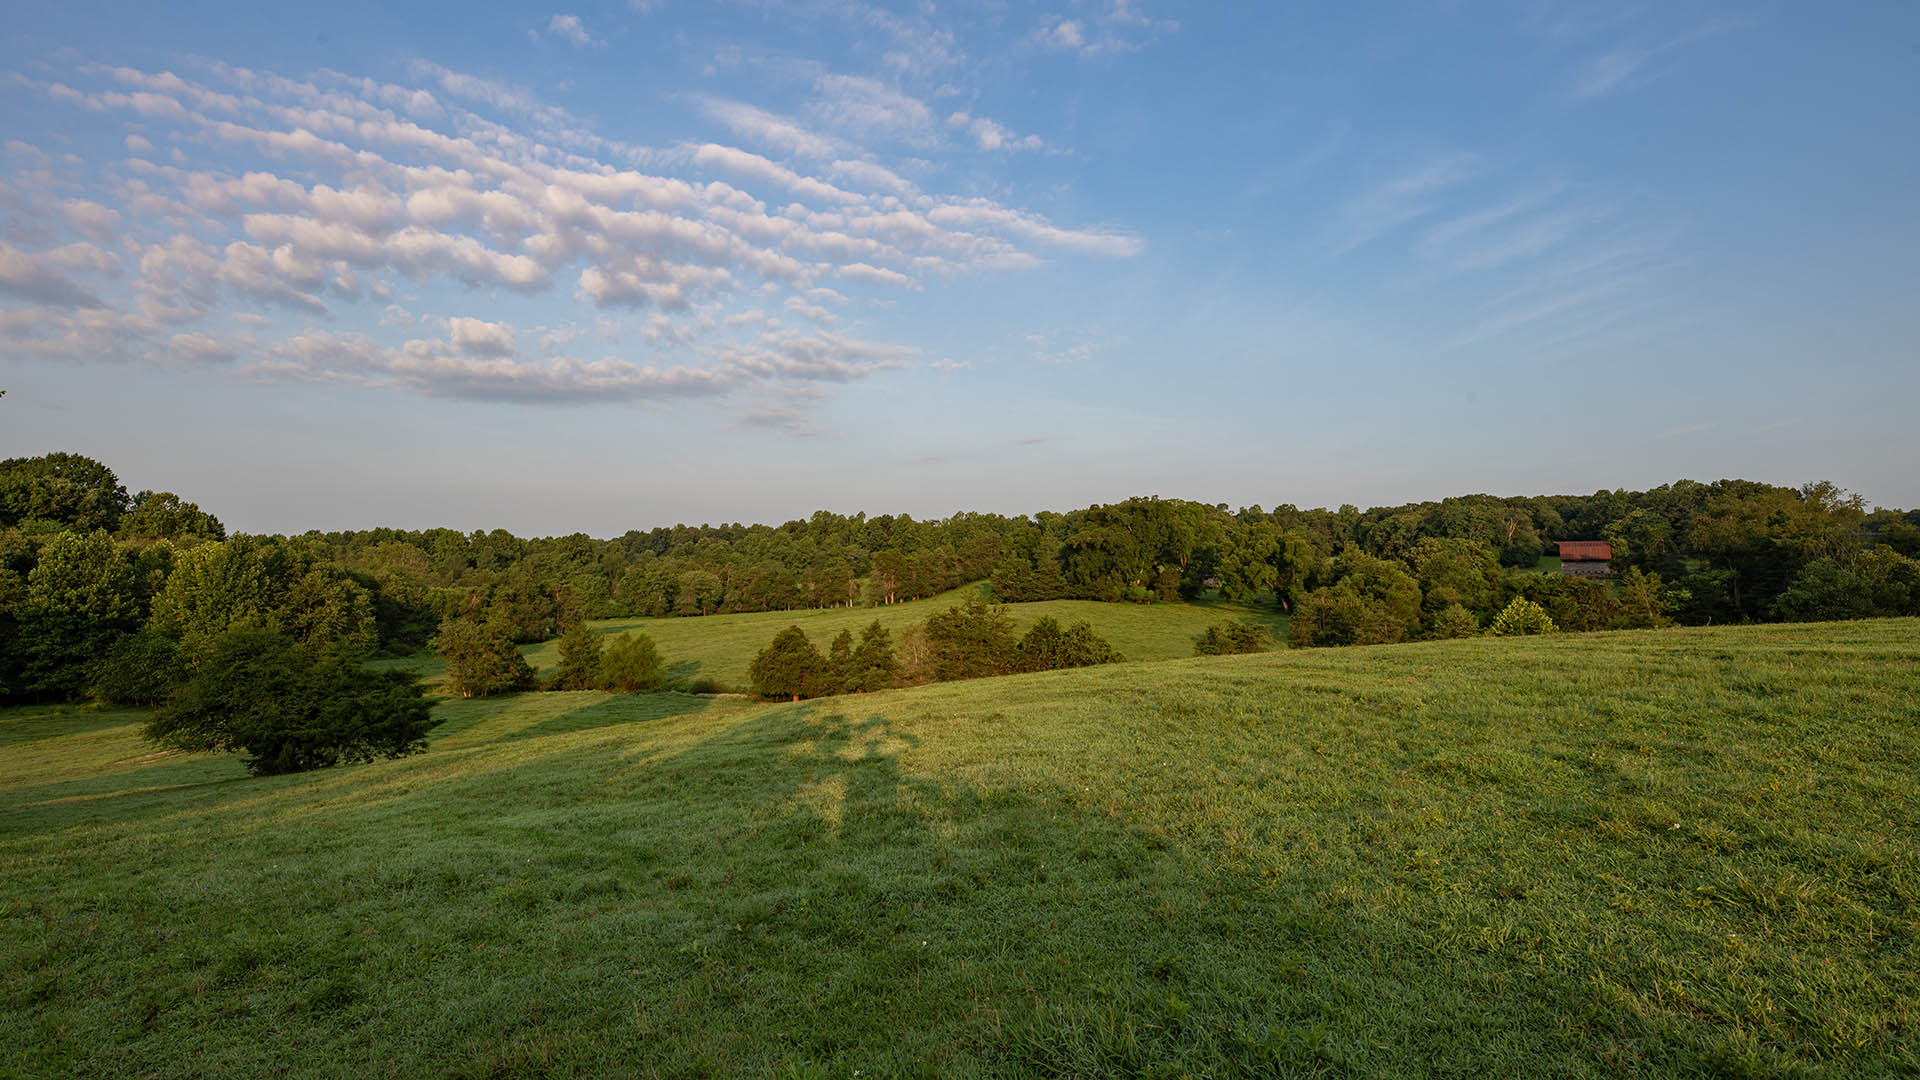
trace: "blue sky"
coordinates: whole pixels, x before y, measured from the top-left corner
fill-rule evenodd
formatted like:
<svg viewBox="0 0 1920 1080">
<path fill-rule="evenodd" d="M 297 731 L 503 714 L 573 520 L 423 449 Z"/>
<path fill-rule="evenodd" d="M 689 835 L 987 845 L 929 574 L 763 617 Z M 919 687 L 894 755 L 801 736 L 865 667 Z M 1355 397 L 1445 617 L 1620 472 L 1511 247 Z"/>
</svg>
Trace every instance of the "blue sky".
<svg viewBox="0 0 1920 1080">
<path fill-rule="evenodd" d="M 1147 0 L 875 5 L 849 0 L 638 1 L 612 4 L 15 5 L 0 39 L 0 384 L 0 454 L 82 451 L 112 463 L 130 487 L 174 489 L 247 531 L 397 525 L 607 534 L 679 521 L 779 521 L 815 510 L 1028 512 L 1151 493 L 1238 505 L 1374 505 L 1469 492 L 1552 493 L 1734 476 L 1793 484 L 1828 478 L 1882 505 L 1920 506 L 1920 5 L 1497 3 L 1178 5 Z"/>
</svg>

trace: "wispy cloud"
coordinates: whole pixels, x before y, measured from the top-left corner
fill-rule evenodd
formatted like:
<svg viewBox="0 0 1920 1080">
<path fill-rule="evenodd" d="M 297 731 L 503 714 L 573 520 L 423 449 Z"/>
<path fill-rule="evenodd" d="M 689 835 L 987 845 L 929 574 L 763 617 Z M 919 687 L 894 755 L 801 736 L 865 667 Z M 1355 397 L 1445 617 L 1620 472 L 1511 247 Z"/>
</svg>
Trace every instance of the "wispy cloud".
<svg viewBox="0 0 1920 1080">
<path fill-rule="evenodd" d="M 1723 17 L 1709 20 L 1686 32 L 1660 41 L 1623 45 L 1593 57 L 1576 67 L 1569 82 L 1569 93 L 1576 100 L 1587 101 L 1648 84 L 1667 72 L 1654 65 L 1664 57 L 1688 46 L 1728 33 L 1746 24 L 1741 20 Z"/>
<path fill-rule="evenodd" d="M 1484 174 L 1486 165 L 1477 154 L 1454 152 L 1434 156 L 1407 172 L 1378 184 L 1336 209 L 1331 242 L 1336 253 L 1343 254 L 1362 246 L 1433 212 L 1439 207 L 1441 193 Z"/>
</svg>

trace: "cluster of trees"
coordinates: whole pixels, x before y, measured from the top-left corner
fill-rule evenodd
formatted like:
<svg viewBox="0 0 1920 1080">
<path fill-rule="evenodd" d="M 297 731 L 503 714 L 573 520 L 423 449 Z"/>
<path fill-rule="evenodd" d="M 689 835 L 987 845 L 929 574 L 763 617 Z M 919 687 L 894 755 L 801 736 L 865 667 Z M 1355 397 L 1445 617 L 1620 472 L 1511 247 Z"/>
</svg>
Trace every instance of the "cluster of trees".
<svg viewBox="0 0 1920 1080">
<path fill-rule="evenodd" d="M 1271 636 L 1264 627 L 1250 622 L 1241 621 L 1210 626 L 1195 640 L 1195 656 L 1249 654 L 1265 651 L 1271 646 Z"/>
<path fill-rule="evenodd" d="M 410 675 L 367 671 L 362 663 L 382 640 L 382 608 L 376 587 L 335 564 L 323 547 L 310 543 L 228 536 L 218 519 L 171 493 L 146 491 L 130 496 L 111 470 L 93 459 L 65 453 L 0 461 L 0 700 L 68 700 L 89 695 L 108 702 L 159 707 L 146 733 L 165 747 L 243 752 L 249 770 L 262 775 L 418 752 L 432 723 L 426 698 Z"/>
<path fill-rule="evenodd" d="M 1646 491 L 1512 498 L 1476 495 L 1370 510 L 1229 507 L 1153 497 L 1029 517 L 963 513 L 935 521 L 822 512 L 777 526 L 678 525 L 601 540 L 579 535 L 524 540 L 505 532 L 380 529 L 281 536 L 229 535 L 218 519 L 170 492 L 129 493 L 102 462 L 63 453 L 0 462 L 0 700 L 61 700 L 85 696 L 144 705 L 166 700 L 232 626 L 276 631 L 312 654 L 411 655 L 439 637 L 498 661 L 470 686 L 511 687 L 530 680 L 499 647 L 545 640 L 585 618 L 705 614 L 904 602 L 987 578 L 998 603 L 1064 598 L 1146 603 L 1202 596 L 1276 605 L 1294 615 L 1293 641 L 1306 645 L 1381 642 L 1482 632 L 1517 596 L 1540 606 L 1560 628 L 1839 618 L 1920 613 L 1920 511 L 1871 511 L 1828 483 L 1795 489 L 1742 481 L 1680 482 Z M 1559 540 L 1608 540 L 1621 576 L 1610 585 L 1524 572 Z M 491 654 L 466 639 L 494 641 Z"/>
<path fill-rule="evenodd" d="M 897 650 L 888 631 L 877 620 L 867 626 L 856 644 L 850 631 L 842 630 L 823 655 L 797 625 L 783 630 L 753 660 L 749 673 L 755 692 L 765 698 L 801 699 L 927 683 L 1088 666 L 1125 659 L 1084 621 L 1064 627 L 1053 617 L 1043 617 L 1019 636 L 1004 605 L 989 604 L 977 596 L 906 628 Z"/>
</svg>

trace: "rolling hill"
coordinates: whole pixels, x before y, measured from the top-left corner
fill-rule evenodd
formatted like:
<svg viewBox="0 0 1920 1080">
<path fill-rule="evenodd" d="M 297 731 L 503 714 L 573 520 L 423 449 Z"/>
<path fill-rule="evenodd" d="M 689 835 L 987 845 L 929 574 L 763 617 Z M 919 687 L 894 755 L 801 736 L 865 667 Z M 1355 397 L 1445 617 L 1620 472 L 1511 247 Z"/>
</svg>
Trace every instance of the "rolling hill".
<svg viewBox="0 0 1920 1080">
<path fill-rule="evenodd" d="M 1427 1076 L 1915 1076 L 1920 1059 L 1920 619 L 1464 641 L 1125 664 L 784 705 L 685 695 L 539 694 L 443 702 L 431 750 L 414 759 L 251 780 L 234 759 L 151 753 L 132 711 L 16 708 L 0 714 L 0 1070 L 26 1075 Z"/>
<path fill-rule="evenodd" d="M 901 630 L 981 592 L 975 584 L 927 599 L 883 606 L 715 615 L 690 618 L 647 618 L 590 621 L 591 628 L 608 635 L 636 629 L 654 638 L 675 679 L 709 678 L 726 690 L 744 692 L 750 688 L 747 671 L 753 657 L 787 626 L 799 625 L 823 652 L 836 634 L 847 629 L 855 636 L 876 618 L 893 633 L 897 645 Z M 1129 660 L 1160 660 L 1193 656 L 1194 639 L 1215 623 L 1244 620 L 1259 622 L 1284 641 L 1288 619 L 1274 610 L 1219 601 L 1141 605 L 1070 600 L 1008 604 L 1009 613 L 1020 632 L 1047 615 L 1066 625 L 1085 620 Z M 536 669 L 546 670 L 558 664 L 558 641 L 550 641 L 524 650 Z M 423 657 L 418 670 L 429 671 L 429 657 Z"/>
</svg>

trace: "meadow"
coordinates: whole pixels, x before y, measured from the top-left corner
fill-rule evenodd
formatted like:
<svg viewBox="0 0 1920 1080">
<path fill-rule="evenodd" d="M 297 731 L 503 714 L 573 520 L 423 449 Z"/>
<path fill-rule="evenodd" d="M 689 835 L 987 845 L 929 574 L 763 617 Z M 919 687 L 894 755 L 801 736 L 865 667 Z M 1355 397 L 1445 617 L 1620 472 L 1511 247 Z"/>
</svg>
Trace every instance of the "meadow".
<svg viewBox="0 0 1920 1080">
<path fill-rule="evenodd" d="M 843 629 L 858 638 L 862 629 L 877 620 L 892 633 L 896 646 L 904 629 L 971 597 L 985 595 L 978 583 L 922 600 L 879 606 L 714 615 L 694 618 L 637 618 L 589 621 L 589 627 L 606 636 L 636 630 L 653 637 L 675 680 L 707 679 L 725 691 L 744 692 L 751 688 L 747 670 L 754 656 L 782 629 L 797 624 L 823 653 Z M 1138 605 L 1074 600 L 1058 600 L 1006 605 L 1018 633 L 1048 615 L 1065 625 L 1086 621 L 1128 660 L 1160 660 L 1193 656 L 1195 639 L 1213 624 L 1238 621 L 1258 622 L 1284 642 L 1288 618 L 1272 607 L 1251 606 L 1216 600 Z M 559 664 L 558 639 L 523 649 L 536 670 L 547 671 Z M 427 654 L 405 662 L 413 670 L 436 674 L 437 659 Z"/>
<path fill-rule="evenodd" d="M 724 695 L 559 693 L 442 702 L 430 751 L 401 761 L 252 780 L 233 759 L 154 752 L 138 738 L 139 711 L 28 707 L 0 715 L 0 1074 L 119 1076 L 1687 1076 L 1906 1077 L 1920 1066 L 1920 619 L 1458 641 L 1120 664 L 783 705 Z"/>
</svg>

